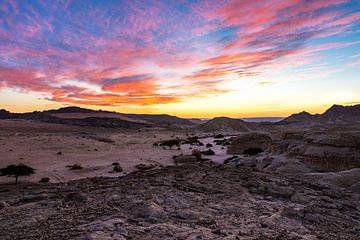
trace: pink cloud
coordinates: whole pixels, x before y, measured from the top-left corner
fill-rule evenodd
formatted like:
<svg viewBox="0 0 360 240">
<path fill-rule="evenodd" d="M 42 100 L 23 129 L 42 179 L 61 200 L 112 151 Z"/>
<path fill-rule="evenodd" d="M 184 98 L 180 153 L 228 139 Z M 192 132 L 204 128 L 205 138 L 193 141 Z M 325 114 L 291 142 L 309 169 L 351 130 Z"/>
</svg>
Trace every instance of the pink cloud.
<svg viewBox="0 0 360 240">
<path fill-rule="evenodd" d="M 359 13 L 348 13 L 347 9 L 338 8 L 348 0 L 318 1 L 292 0 L 288 1 L 278 0 L 224 1 L 201 1 L 194 3 L 183 4 L 176 2 L 169 3 L 158 1 L 151 4 L 141 1 L 128 1 L 123 4 L 115 4 L 105 1 L 97 5 L 79 1 L 61 1 L 56 4 L 45 1 L 38 1 L 36 7 L 29 2 L 11 1 L 0 3 L 0 11 L 5 16 L 0 19 L 0 86 L 10 88 L 47 93 L 52 101 L 110 106 L 128 103 L 142 105 L 173 103 L 191 96 L 207 96 L 227 92 L 219 87 L 227 75 L 246 77 L 260 74 L 262 70 L 271 67 L 292 66 L 309 63 L 314 59 L 314 50 L 304 48 L 309 40 L 346 32 L 360 19 Z M 171 93 L 171 89 L 163 86 L 179 80 L 179 86 L 173 94 L 163 94 L 163 89 Z M 126 81 L 104 82 L 104 79 L 124 79 L 141 75 L 148 77 Z M 80 86 L 71 86 L 66 82 L 72 80 L 78 82 Z M 100 92 L 87 88 L 86 83 L 95 86 Z M 336 46 L 322 45 L 323 50 Z M 223 33 L 225 39 L 220 39 Z"/>
</svg>

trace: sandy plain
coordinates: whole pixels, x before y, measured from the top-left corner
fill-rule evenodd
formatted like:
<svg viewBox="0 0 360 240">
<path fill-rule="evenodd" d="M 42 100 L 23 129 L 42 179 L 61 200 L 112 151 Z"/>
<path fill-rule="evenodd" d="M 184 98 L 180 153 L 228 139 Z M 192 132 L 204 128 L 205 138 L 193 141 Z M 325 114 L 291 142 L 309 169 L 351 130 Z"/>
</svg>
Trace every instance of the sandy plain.
<svg viewBox="0 0 360 240">
<path fill-rule="evenodd" d="M 186 144 L 179 149 L 175 146 L 172 150 L 154 146 L 154 142 L 177 137 L 185 138 L 187 133 L 192 135 L 191 131 L 171 131 L 160 128 L 126 129 L 117 129 L 97 128 L 45 123 L 27 120 L 0 120 L 0 169 L 10 164 L 24 163 L 36 169 L 36 173 L 29 177 L 21 177 L 20 181 L 37 181 L 44 177 L 49 177 L 51 182 L 65 182 L 71 180 L 97 176 L 109 176 L 114 177 L 124 175 L 134 170 L 137 164 L 154 164 L 158 167 L 173 165 L 173 155 L 190 154 L 194 147 Z M 226 150 L 214 144 L 213 149 L 217 155 L 208 157 L 217 162 L 221 162 L 227 158 Z M 114 162 L 118 162 L 122 168 L 123 172 L 117 173 L 112 171 Z M 79 164 L 84 168 L 79 170 L 69 170 L 70 165 Z M 212 143 L 213 138 L 203 138 L 203 144 Z M 0 182 L 14 181 L 6 177 L 0 177 Z M 206 150 L 205 146 L 195 147 L 200 150 Z"/>
</svg>

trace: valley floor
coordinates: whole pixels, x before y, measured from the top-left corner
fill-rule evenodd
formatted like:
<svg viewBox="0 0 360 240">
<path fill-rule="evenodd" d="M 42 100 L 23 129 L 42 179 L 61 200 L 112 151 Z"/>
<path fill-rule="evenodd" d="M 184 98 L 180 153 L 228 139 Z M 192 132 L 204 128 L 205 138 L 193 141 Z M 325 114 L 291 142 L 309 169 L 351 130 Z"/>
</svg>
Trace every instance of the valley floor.
<svg viewBox="0 0 360 240">
<path fill-rule="evenodd" d="M 19 180 L 34 181 L 38 181 L 42 178 L 49 177 L 51 182 L 65 182 L 71 180 L 89 177 L 100 176 L 120 176 L 134 170 L 136 165 L 141 163 L 162 166 L 173 164 L 172 156 L 180 154 L 182 152 L 174 149 L 166 151 L 159 147 L 154 147 L 152 143 L 164 139 L 169 139 L 175 136 L 183 137 L 185 133 L 180 133 L 176 131 L 168 131 L 161 129 L 142 129 L 134 130 L 95 128 L 43 123 L 40 122 L 20 120 L 0 120 L 0 169 L 10 164 L 24 163 L 36 169 L 36 173 L 29 177 L 23 177 Z M 120 174 L 112 172 L 114 162 L 118 162 L 121 166 L 123 170 Z M 84 169 L 73 171 L 67 167 L 75 164 L 80 164 Z M 0 182 L 8 182 L 13 180 L 6 177 L 0 177 Z"/>
<path fill-rule="evenodd" d="M 158 141 L 192 136 L 192 129 L 171 131 L 159 128 L 125 129 L 111 129 L 73 126 L 21 120 L 0 120 L 0 169 L 10 164 L 24 163 L 36 169 L 36 173 L 29 177 L 21 177 L 19 185 L 14 185 L 12 178 L 0 177 L 0 239 L 8 240 L 19 239 L 29 240 L 48 239 L 120 240 L 127 239 L 191 239 L 195 240 L 208 239 L 273 239 L 304 240 L 337 239 L 360 240 L 360 167 L 344 171 L 328 172 L 316 171 L 305 158 L 309 156 L 322 163 L 329 160 L 320 153 L 331 149 L 342 155 L 344 148 L 356 161 L 358 156 L 357 139 L 349 135 L 338 139 L 348 139 L 349 143 L 324 135 L 319 139 L 319 132 L 314 132 L 315 140 L 306 135 L 287 134 L 272 147 L 273 151 L 265 151 L 255 156 L 244 155 L 234 156 L 226 154 L 226 144 L 218 144 L 213 137 L 200 138 L 203 146 L 185 144 L 170 150 L 153 144 Z M 196 160 L 184 165 L 174 166 L 173 156 L 181 154 Z M 190 155 L 194 149 L 203 151 L 211 148 L 214 155 L 203 155 L 201 161 Z M 122 167 L 122 172 L 113 172 L 115 161 Z M 153 169 L 137 168 L 137 164 L 153 165 Z M 71 170 L 68 166 L 78 163 L 83 169 Z M 50 183 L 39 183 L 40 178 L 49 177 Z M 329 140 L 334 145 L 329 147 Z"/>
</svg>

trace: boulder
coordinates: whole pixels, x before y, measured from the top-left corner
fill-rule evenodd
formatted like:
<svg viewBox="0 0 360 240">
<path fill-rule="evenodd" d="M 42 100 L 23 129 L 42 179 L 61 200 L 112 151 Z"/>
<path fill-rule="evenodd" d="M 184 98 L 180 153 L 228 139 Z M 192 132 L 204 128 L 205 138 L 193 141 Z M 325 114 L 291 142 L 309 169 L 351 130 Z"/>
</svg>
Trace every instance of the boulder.
<svg viewBox="0 0 360 240">
<path fill-rule="evenodd" d="M 204 155 L 209 155 L 207 156 L 214 155 L 215 155 L 215 152 L 213 150 L 209 149 L 205 151 L 200 152 Z"/>
<path fill-rule="evenodd" d="M 135 218 L 140 218 L 153 222 L 159 222 L 167 218 L 166 214 L 164 210 L 161 206 L 157 204 L 152 201 L 148 201 L 144 202 L 145 201 L 141 201 L 134 204 L 131 209 L 131 212 Z"/>
<path fill-rule="evenodd" d="M 192 155 L 196 157 L 196 159 L 200 161 L 202 158 L 202 156 L 200 155 L 202 155 L 200 150 L 196 149 L 195 148 L 192 152 Z"/>
<path fill-rule="evenodd" d="M 2 209 L 10 206 L 7 202 L 3 201 L 1 202 L 0 203 L 0 211 Z"/>
<path fill-rule="evenodd" d="M 261 170 L 272 164 L 272 163 L 274 159 L 274 158 L 268 156 L 262 159 L 259 159 L 256 164 L 257 169 Z"/>
<path fill-rule="evenodd" d="M 85 203 L 87 200 L 87 196 L 84 194 L 78 191 L 76 192 L 72 192 L 68 193 L 65 197 L 65 201 L 68 202 L 72 203 L 77 204 Z"/>
<path fill-rule="evenodd" d="M 233 139 L 228 147 L 227 152 L 229 154 L 243 154 L 250 149 L 260 149 L 264 151 L 269 149 L 271 145 L 272 141 L 271 137 L 267 134 L 263 133 L 252 132 L 252 133 L 243 134 Z"/>
<path fill-rule="evenodd" d="M 140 170 L 143 171 L 149 170 L 155 167 L 155 165 L 151 164 L 148 165 L 144 164 L 141 163 L 141 164 L 136 165 L 135 167 Z"/>
</svg>

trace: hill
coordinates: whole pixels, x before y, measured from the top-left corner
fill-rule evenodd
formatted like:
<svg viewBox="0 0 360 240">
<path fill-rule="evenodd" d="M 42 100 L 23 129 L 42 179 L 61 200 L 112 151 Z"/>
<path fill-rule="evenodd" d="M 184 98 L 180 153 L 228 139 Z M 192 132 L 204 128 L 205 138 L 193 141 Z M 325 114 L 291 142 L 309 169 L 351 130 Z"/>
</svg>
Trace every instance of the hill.
<svg viewBox="0 0 360 240">
<path fill-rule="evenodd" d="M 19 119 L 38 120 L 46 122 L 66 124 L 73 125 L 109 127 L 122 127 L 157 126 L 162 127 L 177 126 L 181 127 L 194 125 L 191 121 L 173 116 L 162 114 L 126 114 L 114 112 L 98 110 L 94 110 L 77 107 L 65 107 L 60 109 L 41 111 L 37 111 L 25 113 L 11 113 L 5 110 L 0 110 L 0 119 Z"/>
<path fill-rule="evenodd" d="M 323 113 L 322 116 L 326 118 L 347 118 L 360 117 L 360 104 L 357 105 L 349 106 L 334 105 Z"/>
<path fill-rule="evenodd" d="M 305 111 L 299 113 L 293 114 L 290 116 L 286 118 L 279 122 L 283 123 L 298 122 L 306 121 L 315 119 L 315 115 L 313 115 Z"/>
<path fill-rule="evenodd" d="M 245 132 L 254 131 L 258 130 L 257 126 L 251 123 L 243 121 L 243 120 L 224 117 L 219 117 L 210 120 L 204 123 L 197 126 L 196 127 L 197 130 L 205 132 Z"/>
</svg>

